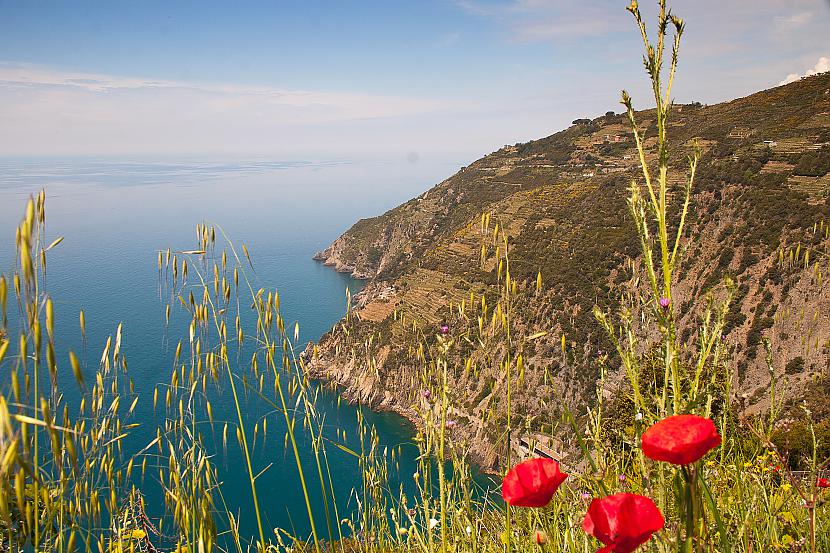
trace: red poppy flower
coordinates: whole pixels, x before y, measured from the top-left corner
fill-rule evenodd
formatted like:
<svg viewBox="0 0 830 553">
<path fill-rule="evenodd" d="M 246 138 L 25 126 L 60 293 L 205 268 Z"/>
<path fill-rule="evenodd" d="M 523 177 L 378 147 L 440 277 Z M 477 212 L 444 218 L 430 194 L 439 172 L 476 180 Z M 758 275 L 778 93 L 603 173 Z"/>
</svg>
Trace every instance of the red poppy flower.
<svg viewBox="0 0 830 553">
<path fill-rule="evenodd" d="M 536 458 L 520 463 L 511 469 L 503 479 L 502 495 L 506 503 L 513 506 L 526 507 L 543 507 L 549 503 L 553 495 L 568 475 L 560 471 L 559 464 L 555 461 L 550 459 Z"/>
<path fill-rule="evenodd" d="M 649 540 L 653 534 L 663 528 L 665 521 L 659 509 L 650 498 L 634 494 L 621 493 L 592 500 L 583 523 L 583 530 L 606 545 L 595 553 L 630 553 Z"/>
<path fill-rule="evenodd" d="M 826 478 L 817 478 L 816 485 L 820 488 L 830 488 L 830 481 Z"/>
<path fill-rule="evenodd" d="M 710 450 L 720 445 L 721 439 L 713 422 L 709 419 L 695 415 L 675 415 L 662 420 L 650 427 L 642 436 L 642 448 L 645 455 L 653 460 L 670 462 L 676 465 L 685 465 L 693 463 L 701 458 Z"/>
</svg>

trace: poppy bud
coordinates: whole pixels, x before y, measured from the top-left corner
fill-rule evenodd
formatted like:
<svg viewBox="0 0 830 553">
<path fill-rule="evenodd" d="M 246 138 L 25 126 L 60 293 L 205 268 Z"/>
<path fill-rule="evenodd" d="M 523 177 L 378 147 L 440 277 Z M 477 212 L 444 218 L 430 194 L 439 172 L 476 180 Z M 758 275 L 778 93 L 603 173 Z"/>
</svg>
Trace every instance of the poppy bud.
<svg viewBox="0 0 830 553">
<path fill-rule="evenodd" d="M 817 478 L 816 485 L 820 488 L 830 488 L 830 481 L 826 478 Z"/>
<path fill-rule="evenodd" d="M 534 540 L 536 544 L 541 546 L 548 542 L 548 537 L 546 533 L 542 530 L 536 530 L 534 534 Z"/>
</svg>

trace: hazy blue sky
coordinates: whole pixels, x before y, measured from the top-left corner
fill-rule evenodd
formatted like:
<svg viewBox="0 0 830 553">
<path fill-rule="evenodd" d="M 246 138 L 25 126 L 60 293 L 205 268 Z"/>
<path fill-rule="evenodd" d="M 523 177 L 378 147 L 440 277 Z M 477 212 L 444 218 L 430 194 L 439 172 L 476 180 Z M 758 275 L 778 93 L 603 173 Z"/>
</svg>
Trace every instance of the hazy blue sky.
<svg viewBox="0 0 830 553">
<path fill-rule="evenodd" d="M 616 110 L 620 88 L 632 90 L 637 105 L 646 106 L 647 96 L 636 28 L 625 8 L 629 0 L 449 0 L 192 2 L 178 1 L 20 1 L 0 2 L 0 154 L 178 155 L 263 156 L 274 158 L 449 158 L 467 161 L 506 144 L 541 137 L 567 126 L 572 119 Z M 830 2 L 826 0 L 686 0 L 674 2 L 675 12 L 688 21 L 676 91 L 678 100 L 712 103 L 768 88 L 811 70 L 830 70 Z M 651 14 L 656 1 L 642 0 L 642 8 Z"/>
</svg>

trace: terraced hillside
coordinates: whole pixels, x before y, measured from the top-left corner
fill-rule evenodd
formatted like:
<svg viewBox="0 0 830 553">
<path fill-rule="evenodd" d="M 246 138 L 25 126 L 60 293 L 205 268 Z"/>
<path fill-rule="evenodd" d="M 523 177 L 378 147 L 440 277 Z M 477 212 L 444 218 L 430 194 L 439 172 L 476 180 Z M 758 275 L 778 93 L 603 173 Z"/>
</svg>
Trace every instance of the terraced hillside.
<svg viewBox="0 0 830 553">
<path fill-rule="evenodd" d="M 496 223 L 509 235 L 510 272 L 520 283 L 511 313 L 518 336 L 546 335 L 511 345 L 524 359 L 522 378 L 513 383 L 516 447 L 557 422 L 564 404 L 578 411 L 596 400 L 596 384 L 601 365 L 610 371 L 605 393 L 612 397 L 619 362 L 591 312 L 595 304 L 604 310 L 637 284 L 631 282 L 638 246 L 626 205 L 630 180 L 638 178 L 638 156 L 624 116 L 608 114 L 591 120 L 581 119 L 568 129 L 537 141 L 507 146 L 471 164 L 418 197 L 378 217 L 359 221 L 315 259 L 371 281 L 357 299 L 354 313 L 321 339 L 309 360 L 314 375 L 343 384 L 351 398 L 406 413 L 422 405 L 423 376 L 412 344 L 433 340 L 435 326 L 445 320 L 454 334 L 471 342 L 480 317 L 496 301 L 499 270 L 494 251 L 481 253 Z M 671 156 L 677 168 L 671 181 L 677 193 L 682 192 L 684 161 L 696 143 L 703 153 L 692 197 L 692 223 L 686 228 L 686 252 L 677 297 L 724 296 L 723 277 L 731 277 L 737 285 L 726 333 L 740 398 L 748 410 L 766 407 L 765 389 L 770 379 L 763 340 L 769 340 L 775 376 L 784 379 L 790 397 L 824 379 L 830 360 L 830 300 L 823 276 L 827 264 L 830 151 L 830 74 L 822 74 L 720 105 L 676 105 L 670 130 Z M 453 431 L 465 437 L 475 458 L 484 465 L 496 465 L 500 452 L 496 445 L 505 420 L 504 375 L 497 358 L 505 344 L 490 344 L 491 355 L 473 356 L 473 366 L 458 366 L 452 376 L 453 402 L 459 422 Z M 689 330 L 700 315 L 686 302 L 674 307 L 690 350 L 696 346 Z M 648 111 L 638 113 L 638 122 L 645 132 L 649 163 L 653 161 L 654 128 Z M 485 231 L 480 223 L 484 212 L 491 221 Z M 549 444 L 554 450 L 566 451 L 569 444 Z"/>
</svg>

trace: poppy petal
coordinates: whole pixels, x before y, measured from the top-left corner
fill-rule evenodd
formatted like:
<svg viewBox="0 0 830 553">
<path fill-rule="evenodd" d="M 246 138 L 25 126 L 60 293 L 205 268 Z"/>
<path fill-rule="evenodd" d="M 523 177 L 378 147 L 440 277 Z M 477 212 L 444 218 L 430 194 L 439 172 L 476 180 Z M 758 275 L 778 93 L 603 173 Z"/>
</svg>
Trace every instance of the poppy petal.
<svg viewBox="0 0 830 553">
<path fill-rule="evenodd" d="M 667 462 L 677 465 L 686 465 L 696 462 L 712 449 L 721 444 L 721 438 L 712 420 L 695 415 L 675 415 L 664 419 L 654 424 L 643 433 L 641 442 L 643 451 L 646 456 L 654 460 Z"/>
<path fill-rule="evenodd" d="M 583 530 L 588 534 L 593 536 L 607 546 L 599 551 L 619 553 L 630 553 L 649 540 L 654 533 L 663 528 L 665 522 L 661 512 L 651 499 L 635 494 L 621 493 L 598 499 L 594 499 L 590 505 L 583 523 Z"/>
<path fill-rule="evenodd" d="M 555 460 L 538 458 L 526 461 L 519 464 L 510 470 L 503 480 L 502 489 L 502 495 L 506 503 L 513 506 L 526 507 L 543 507 L 549 503 L 553 495 L 568 475 L 560 471 L 559 465 Z"/>
</svg>

